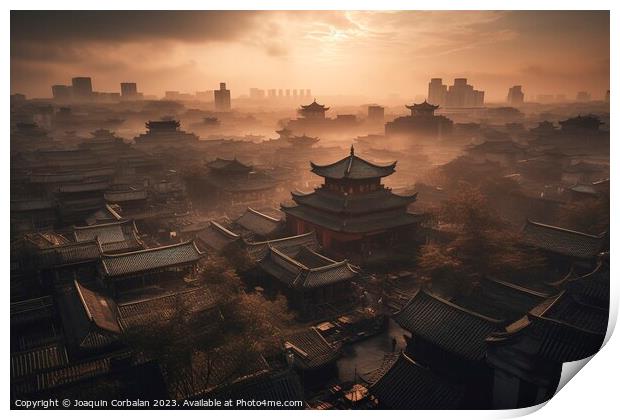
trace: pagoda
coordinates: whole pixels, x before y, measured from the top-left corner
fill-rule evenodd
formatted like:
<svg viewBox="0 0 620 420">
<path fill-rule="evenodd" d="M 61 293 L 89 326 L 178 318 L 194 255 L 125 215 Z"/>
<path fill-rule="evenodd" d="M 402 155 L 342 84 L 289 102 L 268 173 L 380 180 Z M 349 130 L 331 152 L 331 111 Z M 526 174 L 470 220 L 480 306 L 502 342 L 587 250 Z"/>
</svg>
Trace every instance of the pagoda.
<svg viewBox="0 0 620 420">
<path fill-rule="evenodd" d="M 437 105 L 433 105 L 429 103 L 425 100 L 425 101 L 419 104 L 405 105 L 411 112 L 411 116 L 426 116 L 430 117 L 434 116 L 434 111 L 440 107 Z"/>
<path fill-rule="evenodd" d="M 325 119 L 325 115 L 326 111 L 330 109 L 330 108 L 323 105 L 317 103 L 315 98 L 312 103 L 308 105 L 302 105 L 298 112 L 303 118 L 312 119 Z"/>
<path fill-rule="evenodd" d="M 452 130 L 453 126 L 453 122 L 445 116 L 433 114 L 440 107 L 437 105 L 433 105 L 425 101 L 422 103 L 404 106 L 411 111 L 411 115 L 397 118 L 393 121 L 386 123 L 385 128 L 385 132 L 387 136 L 402 136 L 421 135 L 425 137 L 434 137 L 440 140 L 443 135 L 449 134 Z"/>
<path fill-rule="evenodd" d="M 282 210 L 286 213 L 287 228 L 294 236 L 315 230 L 318 239 L 324 248 L 333 255 L 361 256 L 365 258 L 378 249 L 385 249 L 409 237 L 420 221 L 420 216 L 407 211 L 408 206 L 416 200 L 417 194 L 406 196 L 396 195 L 382 184 L 381 179 L 395 173 L 396 162 L 385 165 L 380 165 L 369 162 L 356 155 L 352 146 L 350 155 L 334 163 L 327 165 L 318 165 L 311 162 L 311 171 L 324 178 L 324 183 L 313 192 L 307 194 L 292 192 L 293 205 L 282 204 Z"/>
</svg>

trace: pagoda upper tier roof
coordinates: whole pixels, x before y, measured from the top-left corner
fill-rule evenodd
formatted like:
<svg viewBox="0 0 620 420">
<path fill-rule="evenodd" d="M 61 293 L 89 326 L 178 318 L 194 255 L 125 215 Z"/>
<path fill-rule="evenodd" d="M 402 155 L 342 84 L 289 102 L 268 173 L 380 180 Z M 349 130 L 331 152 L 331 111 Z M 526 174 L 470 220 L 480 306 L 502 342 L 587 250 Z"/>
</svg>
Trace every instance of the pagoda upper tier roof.
<svg viewBox="0 0 620 420">
<path fill-rule="evenodd" d="M 318 104 L 315 99 L 311 104 L 307 105 L 301 105 L 302 110 L 317 111 L 326 111 L 330 109 L 329 107 L 325 107 L 324 105 Z"/>
<path fill-rule="evenodd" d="M 292 194 L 293 200 L 298 204 L 311 207 L 329 212 L 340 213 L 361 214 L 394 209 L 403 208 L 415 201 L 417 197 L 417 193 L 406 196 L 397 195 L 393 193 L 388 189 L 382 189 L 372 192 L 361 194 L 353 194 L 345 195 L 341 193 L 330 191 L 326 189 L 320 188 L 309 194 L 305 194 L 294 192 Z"/>
<path fill-rule="evenodd" d="M 405 105 L 407 109 L 414 110 L 412 109 L 419 110 L 434 110 L 439 108 L 439 106 L 437 105 L 433 105 L 429 103 L 425 100 L 424 102 L 417 104 L 409 105 Z"/>
<path fill-rule="evenodd" d="M 354 149 L 351 147 L 351 154 L 348 156 L 334 163 L 326 165 L 318 165 L 312 162 L 311 163 L 312 172 L 325 178 L 338 179 L 355 179 L 359 180 L 366 179 L 380 178 L 388 176 L 395 172 L 396 161 L 386 165 L 380 165 L 372 163 L 359 157 L 354 154 Z"/>
</svg>

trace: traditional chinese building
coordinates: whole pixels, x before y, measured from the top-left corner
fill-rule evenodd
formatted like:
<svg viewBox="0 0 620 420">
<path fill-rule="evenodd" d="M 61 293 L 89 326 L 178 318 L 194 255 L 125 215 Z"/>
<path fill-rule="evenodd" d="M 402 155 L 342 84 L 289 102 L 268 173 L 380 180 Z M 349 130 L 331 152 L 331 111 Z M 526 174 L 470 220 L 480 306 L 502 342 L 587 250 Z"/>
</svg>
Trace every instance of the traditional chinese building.
<svg viewBox="0 0 620 420">
<path fill-rule="evenodd" d="M 323 105 L 317 103 L 315 99 L 311 104 L 307 105 L 302 105 L 298 110 L 298 114 L 302 117 L 308 119 L 325 119 L 325 114 L 330 108 Z"/>
<path fill-rule="evenodd" d="M 235 159 L 230 160 L 219 158 L 207 164 L 208 172 L 199 182 L 205 184 L 202 192 L 210 207 L 221 207 L 229 211 L 242 210 L 250 206 L 268 206 L 278 183 L 262 171 L 256 171 L 251 165 L 246 165 Z"/>
<path fill-rule="evenodd" d="M 425 101 L 423 103 L 405 106 L 411 111 L 411 116 L 396 118 L 394 121 L 386 123 L 385 128 L 386 135 L 391 136 L 401 136 L 418 135 L 440 139 L 444 136 L 450 134 L 452 130 L 453 124 L 451 120 L 444 116 L 434 114 L 439 106 L 430 104 Z"/>
<path fill-rule="evenodd" d="M 320 242 L 325 249 L 335 254 L 356 254 L 364 257 L 372 255 L 373 250 L 394 246 L 400 242 L 408 240 L 421 218 L 407 211 L 407 207 L 416 200 L 417 193 L 406 197 L 397 195 L 383 185 L 381 179 L 395 173 L 396 162 L 386 165 L 380 165 L 369 162 L 355 155 L 352 147 L 350 155 L 334 163 L 323 166 L 311 163 L 312 172 L 324 178 L 324 183 L 310 194 L 292 193 L 294 205 L 282 204 L 282 210 L 286 213 L 287 225 L 290 232 L 295 235 L 315 231 Z"/>
<path fill-rule="evenodd" d="M 186 132 L 180 129 L 180 122 L 176 120 L 165 120 L 161 121 L 148 121 L 145 125 L 148 130 L 147 133 L 141 134 L 133 139 L 138 148 L 143 148 L 146 150 L 150 150 L 172 148 L 181 148 L 186 147 L 198 142 L 198 138 L 195 134 Z"/>
<path fill-rule="evenodd" d="M 115 294 L 124 291 L 141 288 L 154 284 L 181 280 L 186 276 L 194 274 L 198 262 L 203 255 L 192 241 L 178 244 L 118 254 L 101 254 L 100 275 L 101 283 Z"/>
</svg>

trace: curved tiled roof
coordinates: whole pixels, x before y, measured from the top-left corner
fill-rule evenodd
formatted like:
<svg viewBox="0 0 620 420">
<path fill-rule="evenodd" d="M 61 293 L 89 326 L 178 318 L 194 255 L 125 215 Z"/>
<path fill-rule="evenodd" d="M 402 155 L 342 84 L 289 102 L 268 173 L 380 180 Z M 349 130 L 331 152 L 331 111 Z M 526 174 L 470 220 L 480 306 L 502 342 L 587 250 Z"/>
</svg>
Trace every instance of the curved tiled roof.
<svg viewBox="0 0 620 420">
<path fill-rule="evenodd" d="M 194 263 L 198 261 L 203 255 L 197 248 L 194 242 L 187 242 L 156 248 L 148 249 L 120 254 L 115 255 L 103 254 L 101 260 L 106 275 L 112 277 L 136 274 L 142 272 L 176 265 Z"/>
<path fill-rule="evenodd" d="M 378 398 L 380 406 L 391 409 L 454 409 L 459 408 L 465 395 L 463 390 L 449 383 L 426 368 L 420 365 L 402 352 L 400 355 L 376 381 L 369 388 L 370 392 Z"/>
<path fill-rule="evenodd" d="M 417 197 L 417 193 L 407 196 L 396 195 L 387 189 L 382 189 L 367 193 L 346 195 L 321 188 L 314 192 L 307 194 L 292 192 L 292 196 L 294 201 L 299 204 L 330 212 L 343 213 L 359 214 L 403 208 L 414 202 Z"/>
<path fill-rule="evenodd" d="M 263 259 L 267 254 L 271 247 L 276 248 L 286 253 L 294 253 L 298 251 L 303 247 L 306 247 L 313 250 L 317 250 L 319 245 L 314 232 L 309 232 L 304 234 L 288 237 L 258 242 L 246 242 L 246 248 L 250 256 L 258 260 Z"/>
<path fill-rule="evenodd" d="M 235 223 L 245 229 L 261 236 L 265 236 L 273 233 L 282 225 L 282 221 L 262 213 L 252 208 L 248 207 L 245 213 L 234 221 Z"/>
<path fill-rule="evenodd" d="M 599 254 L 603 249 L 604 245 L 604 235 L 596 236 L 527 220 L 522 232 L 523 242 L 528 245 L 558 254 L 578 258 L 592 258 Z"/>
<path fill-rule="evenodd" d="M 329 344 L 316 329 L 313 327 L 291 335 L 286 338 L 283 346 L 294 355 L 293 361 L 294 365 L 303 370 L 309 370 L 321 368 L 335 361 L 339 355 L 340 348 Z"/>
<path fill-rule="evenodd" d="M 91 241 L 97 238 L 101 244 L 106 244 L 116 242 L 120 242 L 131 238 L 136 229 L 134 223 L 129 220 L 124 221 L 86 226 L 74 226 L 74 237 L 77 242 Z"/>
<path fill-rule="evenodd" d="M 327 165 L 317 165 L 311 161 L 311 171 L 320 176 L 333 179 L 369 179 L 385 177 L 390 175 L 395 172 L 396 162 L 385 165 L 378 165 L 365 160 L 355 155 L 352 147 L 350 155 L 334 163 Z"/>
<path fill-rule="evenodd" d="M 420 289 L 412 298 L 399 312 L 394 315 L 394 319 L 401 327 L 448 352 L 458 355 L 464 359 L 473 361 L 482 360 L 485 356 L 486 348 L 485 339 L 492 333 L 500 329 L 502 322 L 468 310 Z"/>
<path fill-rule="evenodd" d="M 208 227 L 198 232 L 197 237 L 198 241 L 205 246 L 219 252 L 221 251 L 230 244 L 241 239 L 241 236 L 227 229 L 219 223 L 215 221 L 211 221 Z"/>
<path fill-rule="evenodd" d="M 290 287 L 301 288 L 312 288 L 319 287 L 352 279 L 357 273 L 346 260 L 336 262 L 313 252 L 309 250 L 305 251 L 301 250 L 304 259 L 308 262 L 310 255 L 307 253 L 312 253 L 314 267 L 310 268 L 295 258 L 297 256 L 290 256 L 280 250 L 270 247 L 267 255 L 260 261 L 259 266 L 286 285 Z"/>
</svg>

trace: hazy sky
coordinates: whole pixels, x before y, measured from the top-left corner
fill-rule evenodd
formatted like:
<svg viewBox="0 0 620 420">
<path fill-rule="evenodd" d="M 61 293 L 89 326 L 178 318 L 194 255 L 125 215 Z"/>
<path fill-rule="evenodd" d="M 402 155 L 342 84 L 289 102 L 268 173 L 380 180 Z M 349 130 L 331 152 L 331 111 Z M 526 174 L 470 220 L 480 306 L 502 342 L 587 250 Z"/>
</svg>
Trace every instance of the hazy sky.
<svg viewBox="0 0 620 420">
<path fill-rule="evenodd" d="M 426 92 L 430 77 L 467 77 L 477 89 L 485 90 L 488 100 L 503 100 L 510 85 L 522 84 L 526 95 L 564 92 L 570 99 L 580 90 L 591 91 L 594 98 L 602 98 L 609 85 L 609 12 L 530 12 L 458 11 L 418 12 L 310 11 L 212 12 L 150 12 L 106 11 L 78 12 L 57 11 L 53 12 L 11 12 L 11 91 L 38 97 L 50 97 L 52 84 L 69 84 L 72 76 L 92 76 L 94 89 L 100 91 L 119 91 L 120 81 L 136 81 L 141 92 L 159 95 L 168 90 L 187 92 L 217 88 L 219 81 L 227 82 L 234 96 L 247 93 L 249 88 L 311 88 L 314 94 L 359 94 L 378 99 L 394 93 L 408 99 Z"/>
</svg>

